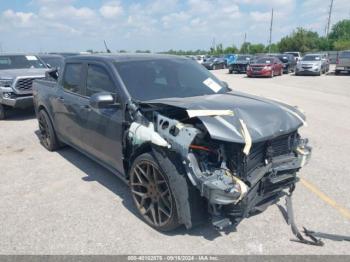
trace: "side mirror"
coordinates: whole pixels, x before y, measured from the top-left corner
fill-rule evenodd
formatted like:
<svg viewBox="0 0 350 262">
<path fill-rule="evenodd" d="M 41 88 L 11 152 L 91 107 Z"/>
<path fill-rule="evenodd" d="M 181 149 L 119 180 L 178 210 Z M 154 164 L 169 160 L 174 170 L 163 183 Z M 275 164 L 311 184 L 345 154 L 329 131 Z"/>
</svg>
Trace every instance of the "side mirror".
<svg viewBox="0 0 350 262">
<path fill-rule="evenodd" d="M 115 105 L 116 105 L 115 101 L 116 101 L 115 97 L 111 94 L 107 92 L 100 92 L 93 94 L 90 98 L 90 106 L 93 108 L 99 109 L 104 108 L 109 108 L 114 106 Z"/>
<path fill-rule="evenodd" d="M 45 72 L 45 78 L 47 79 L 51 79 L 58 80 L 59 74 L 58 70 L 56 69 L 52 69 Z"/>
</svg>

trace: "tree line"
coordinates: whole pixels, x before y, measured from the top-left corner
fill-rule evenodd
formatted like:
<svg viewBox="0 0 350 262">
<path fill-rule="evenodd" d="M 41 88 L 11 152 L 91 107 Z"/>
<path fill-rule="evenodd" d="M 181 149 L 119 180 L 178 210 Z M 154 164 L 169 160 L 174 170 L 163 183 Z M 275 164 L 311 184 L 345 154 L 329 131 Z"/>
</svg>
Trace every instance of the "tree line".
<svg viewBox="0 0 350 262">
<path fill-rule="evenodd" d="M 260 43 L 255 44 L 248 42 L 243 43 L 239 49 L 234 45 L 225 47 L 221 44 L 219 44 L 209 50 L 171 50 L 161 53 L 180 55 L 197 55 L 210 54 L 215 55 L 235 53 L 251 53 L 249 54 L 265 53 L 269 52 L 274 53 L 289 51 L 298 51 L 302 53 L 317 51 L 337 51 L 350 49 L 350 19 L 345 19 L 333 25 L 331 30 L 328 36 L 321 36 L 316 32 L 299 27 L 289 35 L 281 38 L 279 42 L 271 44 L 271 46 Z"/>
</svg>

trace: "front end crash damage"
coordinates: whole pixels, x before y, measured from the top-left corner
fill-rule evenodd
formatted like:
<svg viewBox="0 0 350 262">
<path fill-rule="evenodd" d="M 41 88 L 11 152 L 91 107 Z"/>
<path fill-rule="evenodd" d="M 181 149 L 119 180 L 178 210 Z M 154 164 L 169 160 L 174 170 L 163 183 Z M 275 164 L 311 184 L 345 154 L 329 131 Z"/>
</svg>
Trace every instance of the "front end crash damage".
<svg viewBox="0 0 350 262">
<path fill-rule="evenodd" d="M 173 177 L 170 170 L 164 170 L 169 176 L 170 186 L 175 195 L 180 222 L 188 228 L 192 226 L 192 216 L 187 188 L 194 186 L 206 205 L 206 211 L 210 216 L 212 223 L 216 228 L 221 229 L 231 225 L 237 225 L 242 219 L 262 212 L 269 206 L 277 202 L 284 194 L 284 190 L 293 187 L 298 180 L 296 174 L 308 161 L 311 155 L 311 150 L 306 139 L 302 139 L 296 130 L 304 123 L 304 119 L 295 112 L 291 113 L 285 110 L 286 114 L 301 122 L 301 124 L 279 135 L 278 133 L 265 139 L 257 139 L 251 135 L 250 128 L 244 120 L 239 110 L 219 110 L 185 109 L 167 105 L 141 104 L 138 110 L 139 117 L 132 122 L 127 133 L 127 141 L 134 150 L 145 144 L 151 145 L 158 161 L 166 169 L 165 161 L 173 161 L 184 176 Z M 212 122 L 202 120 L 212 118 L 217 120 L 241 138 L 241 141 L 221 139 L 213 133 Z M 228 120 L 233 117 L 235 121 Z"/>
</svg>

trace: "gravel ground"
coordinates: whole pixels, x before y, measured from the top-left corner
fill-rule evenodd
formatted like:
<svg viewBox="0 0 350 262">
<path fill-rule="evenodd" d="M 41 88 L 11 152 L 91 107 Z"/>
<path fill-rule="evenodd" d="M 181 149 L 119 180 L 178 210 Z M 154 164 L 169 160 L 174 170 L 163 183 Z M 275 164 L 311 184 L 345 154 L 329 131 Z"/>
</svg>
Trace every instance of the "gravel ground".
<svg viewBox="0 0 350 262">
<path fill-rule="evenodd" d="M 215 254 L 350 254 L 349 242 L 337 242 L 325 240 L 325 247 L 308 246 L 290 241 L 293 236 L 277 207 L 273 206 L 262 214 L 245 220 L 237 227 L 237 231 L 229 234 L 219 234 L 210 226 L 204 226 L 188 231 L 182 228 L 171 233 L 165 234 L 155 231 L 140 220 L 134 207 L 127 187 L 111 173 L 73 149 L 68 148 L 52 153 L 48 152 L 38 142 L 37 133 L 37 122 L 32 112 L 12 112 L 8 120 L 0 122 L 0 254 Z M 213 73 L 228 83 L 232 89 L 281 100 L 292 105 L 297 105 L 305 111 L 308 119 L 308 127 L 302 128 L 302 134 L 309 138 L 314 150 L 311 162 L 299 174 L 305 181 L 298 184 L 293 198 L 297 224 L 321 232 L 350 235 L 350 168 L 348 163 L 350 148 L 350 76 L 325 75 L 320 77 L 299 77 L 288 75 L 271 79 L 251 79 L 242 74 L 229 75 L 226 70 L 218 70 Z"/>
</svg>

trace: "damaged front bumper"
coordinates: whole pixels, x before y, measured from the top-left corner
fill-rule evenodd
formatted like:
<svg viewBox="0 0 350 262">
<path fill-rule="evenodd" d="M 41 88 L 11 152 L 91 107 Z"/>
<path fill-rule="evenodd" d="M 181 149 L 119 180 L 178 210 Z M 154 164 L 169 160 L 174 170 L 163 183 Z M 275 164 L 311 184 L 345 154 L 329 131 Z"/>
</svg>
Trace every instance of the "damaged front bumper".
<svg viewBox="0 0 350 262">
<path fill-rule="evenodd" d="M 213 215 L 220 216 L 229 216 L 234 219 L 238 220 L 263 211 L 270 205 L 277 202 L 283 194 L 282 191 L 294 185 L 298 180 L 296 173 L 300 168 L 307 164 L 311 156 L 311 147 L 304 146 L 303 148 L 298 147 L 296 151 L 290 154 L 277 157 L 272 159 L 271 163 L 265 163 L 265 165 L 256 169 L 249 174 L 246 181 L 237 177 L 228 170 L 219 169 L 208 176 L 204 176 L 199 170 L 198 164 L 194 156 L 190 153 L 188 157 L 188 175 L 195 179 L 195 184 L 200 191 L 202 196 L 208 199 L 210 204 L 218 206 L 223 211 Z M 219 210 L 216 206 L 215 210 Z"/>
</svg>

